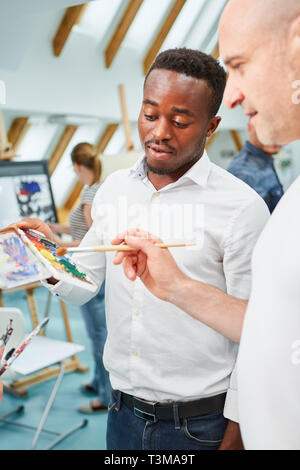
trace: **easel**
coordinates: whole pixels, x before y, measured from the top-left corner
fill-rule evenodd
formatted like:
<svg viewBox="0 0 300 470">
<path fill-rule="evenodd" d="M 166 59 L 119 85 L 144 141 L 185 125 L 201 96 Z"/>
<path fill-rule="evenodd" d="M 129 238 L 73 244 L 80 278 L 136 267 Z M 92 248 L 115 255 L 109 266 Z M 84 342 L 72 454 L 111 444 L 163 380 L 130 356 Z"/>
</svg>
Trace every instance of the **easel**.
<svg viewBox="0 0 300 470">
<path fill-rule="evenodd" d="M 58 365 L 56 366 L 48 367 L 34 374 L 23 379 L 13 381 L 9 386 L 5 384 L 5 391 L 14 395 L 22 397 L 27 396 L 27 388 L 37 384 L 51 379 L 58 376 L 62 367 Z M 25 290 L 27 299 L 28 306 L 32 322 L 33 328 L 34 328 L 40 323 L 34 292 L 35 289 L 40 286 L 40 283 L 34 283 L 17 288 L 0 290 L 0 306 L 3 307 L 3 298 L 1 294 Z M 88 371 L 88 367 L 81 364 L 76 355 L 64 361 L 64 368 L 65 372 L 74 372 L 72 371 L 84 372 Z M 73 339 L 67 312 L 66 305 L 62 300 L 59 300 L 68 342 L 73 343 Z M 49 311 L 51 294 L 49 292 L 45 316 L 47 316 Z"/>
<path fill-rule="evenodd" d="M 38 383 L 40 383 L 58 376 L 62 366 L 56 365 L 45 369 L 31 376 L 12 382 L 9 386 L 5 385 L 5 391 L 14 395 L 25 397 L 27 394 L 27 388 Z M 40 283 L 35 283 L 13 289 L 8 289 L 0 290 L 0 306 L 3 306 L 3 299 L 2 294 L 21 290 L 25 290 L 30 314 L 32 322 L 34 328 L 39 324 L 39 317 L 33 290 L 40 286 Z M 0 109 L 0 160 L 10 160 L 16 156 L 16 153 L 8 140 L 1 108 Z M 73 372 L 71 371 L 85 372 L 88 370 L 88 366 L 81 365 L 75 354 L 74 356 L 64 362 L 64 368 L 65 372 Z M 66 305 L 62 300 L 59 300 L 68 342 L 73 343 L 73 339 L 70 326 Z M 50 306 L 51 295 L 49 292 L 47 303 L 46 314 L 47 316 Z"/>
</svg>

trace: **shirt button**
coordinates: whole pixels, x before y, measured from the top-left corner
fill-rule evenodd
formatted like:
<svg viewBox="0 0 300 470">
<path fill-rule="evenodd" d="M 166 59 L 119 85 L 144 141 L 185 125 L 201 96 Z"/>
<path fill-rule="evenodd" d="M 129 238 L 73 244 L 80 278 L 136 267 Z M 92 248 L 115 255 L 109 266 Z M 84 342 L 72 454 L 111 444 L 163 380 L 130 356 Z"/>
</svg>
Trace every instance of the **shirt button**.
<svg viewBox="0 0 300 470">
<path fill-rule="evenodd" d="M 153 197 L 156 198 L 158 198 L 160 196 L 160 192 L 155 192 L 154 194 L 153 192 Z"/>
<path fill-rule="evenodd" d="M 137 317 L 140 316 L 141 312 L 140 311 L 136 311 L 135 313 L 135 317 L 136 315 Z"/>
<path fill-rule="evenodd" d="M 139 355 L 138 351 L 134 350 L 133 349 L 132 354 L 133 356 L 137 357 Z"/>
</svg>

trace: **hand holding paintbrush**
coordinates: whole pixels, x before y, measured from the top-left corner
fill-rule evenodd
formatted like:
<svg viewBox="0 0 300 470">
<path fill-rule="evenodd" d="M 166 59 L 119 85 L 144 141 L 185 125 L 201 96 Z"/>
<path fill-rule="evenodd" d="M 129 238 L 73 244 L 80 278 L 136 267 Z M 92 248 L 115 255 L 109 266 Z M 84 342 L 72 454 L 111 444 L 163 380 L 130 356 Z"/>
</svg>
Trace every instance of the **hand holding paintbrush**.
<svg viewBox="0 0 300 470">
<path fill-rule="evenodd" d="M 96 252 L 103 252 L 112 251 L 123 252 L 136 251 L 136 249 L 129 246 L 125 244 L 118 245 L 103 245 L 88 247 L 71 247 L 69 248 L 61 247 L 57 249 L 56 253 L 58 257 L 61 257 L 68 253 L 73 253 Z M 194 243 L 157 243 L 154 245 L 160 248 L 183 247 L 194 246 Z"/>
</svg>

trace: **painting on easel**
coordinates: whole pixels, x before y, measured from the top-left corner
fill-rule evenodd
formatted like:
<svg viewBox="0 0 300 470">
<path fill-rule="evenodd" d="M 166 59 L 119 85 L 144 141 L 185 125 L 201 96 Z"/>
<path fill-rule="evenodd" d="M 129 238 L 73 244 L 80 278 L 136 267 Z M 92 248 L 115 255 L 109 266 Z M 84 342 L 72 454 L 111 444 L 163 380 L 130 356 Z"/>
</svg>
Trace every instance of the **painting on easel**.
<svg viewBox="0 0 300 470">
<path fill-rule="evenodd" d="M 27 162 L 4 161 L 0 163 L 0 199 L 5 199 L 6 203 L 0 205 L 0 229 L 5 227 L 17 220 L 26 217 L 36 217 L 47 223 L 57 222 L 57 215 L 51 188 L 47 165 L 47 161 Z"/>
</svg>

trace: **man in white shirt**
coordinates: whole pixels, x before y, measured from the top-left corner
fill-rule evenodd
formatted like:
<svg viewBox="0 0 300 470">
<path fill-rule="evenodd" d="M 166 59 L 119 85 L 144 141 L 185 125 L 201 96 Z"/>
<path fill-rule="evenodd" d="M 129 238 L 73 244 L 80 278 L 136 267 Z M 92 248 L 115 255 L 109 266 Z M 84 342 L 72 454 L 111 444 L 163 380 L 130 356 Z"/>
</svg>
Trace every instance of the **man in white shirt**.
<svg viewBox="0 0 300 470">
<path fill-rule="evenodd" d="M 299 251 L 300 229 L 299 207 L 300 195 L 300 179 L 299 176 L 279 203 L 256 245 L 253 256 L 253 284 L 243 330 L 238 363 L 239 412 L 243 440 L 247 449 L 300 449 L 299 429 L 300 423 L 300 326 Z M 225 104 L 230 108 L 241 105 L 263 143 L 283 145 L 300 138 L 299 78 L 300 60 L 300 0 L 230 0 L 223 13 L 220 25 L 220 52 L 229 73 L 225 94 Z M 170 302 L 234 341 L 239 341 L 247 303 L 210 286 L 192 280 L 179 271 L 169 253 L 154 247 L 152 241 L 143 239 L 146 235 L 133 230 L 128 237 L 122 233 L 117 241 L 125 239 L 127 243 L 137 248 L 139 256 L 125 257 L 124 266 L 127 277 L 133 281 L 137 275 L 153 293 L 162 299 Z M 124 259 L 119 254 L 114 262 L 119 263 Z M 172 279 L 172 283 L 166 283 L 166 275 Z"/>
<path fill-rule="evenodd" d="M 92 209 L 93 225 L 81 243 L 83 247 L 109 243 L 118 231 L 117 222 L 123 220 L 124 229 L 140 225 L 155 233 L 166 241 L 180 241 L 189 237 L 198 242 L 195 247 L 170 249 L 182 271 L 198 281 L 204 281 L 242 299 L 248 299 L 251 282 L 250 261 L 253 247 L 269 216 L 266 204 L 249 186 L 210 162 L 204 149 L 206 140 L 217 128 L 221 118 L 216 116 L 221 102 L 226 79 L 224 70 L 214 59 L 197 51 L 178 49 L 161 53 L 151 68 L 145 82 L 143 103 L 139 119 L 139 131 L 146 155 L 134 168 L 118 171 L 109 176 L 96 194 Z M 104 353 L 104 363 L 109 372 L 114 395 L 109 411 L 107 437 L 108 449 L 128 449 L 191 450 L 237 448 L 238 434 L 235 385 L 230 380 L 236 357 L 236 347 L 233 342 L 192 318 L 176 307 L 153 296 L 138 278 L 133 285 L 123 274 L 123 270 L 113 264 L 114 253 L 93 253 L 75 256 L 78 264 L 100 285 L 106 276 L 106 306 L 108 335 Z M 80 304 L 87 302 L 91 295 L 88 291 L 60 282 L 50 289 L 65 300 Z"/>
</svg>

